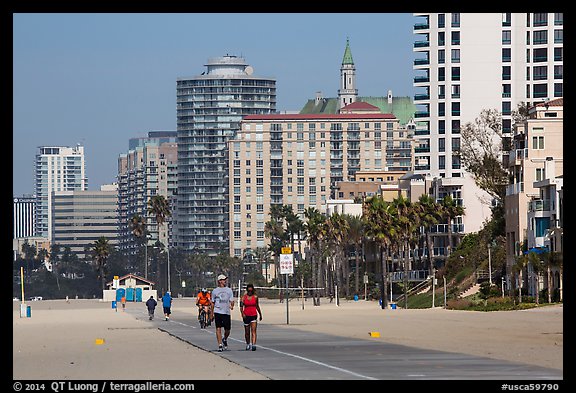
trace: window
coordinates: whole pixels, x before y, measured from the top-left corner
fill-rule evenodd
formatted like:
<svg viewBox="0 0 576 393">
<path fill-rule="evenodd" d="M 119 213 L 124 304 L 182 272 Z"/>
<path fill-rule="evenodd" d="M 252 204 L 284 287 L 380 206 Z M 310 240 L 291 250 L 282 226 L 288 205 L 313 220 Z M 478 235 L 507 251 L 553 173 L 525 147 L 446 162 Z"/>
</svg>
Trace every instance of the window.
<svg viewBox="0 0 576 393">
<path fill-rule="evenodd" d="M 529 63 L 530 63 L 530 49 L 526 49 L 526 62 Z"/>
<path fill-rule="evenodd" d="M 554 61 L 563 61 L 563 48 L 554 48 Z"/>
<path fill-rule="evenodd" d="M 502 115 L 510 115 L 511 113 L 511 102 L 502 102 Z"/>
<path fill-rule="evenodd" d="M 445 138 L 439 138 L 438 141 L 438 146 L 439 152 L 445 152 Z"/>
<path fill-rule="evenodd" d="M 533 24 L 534 27 L 541 26 L 547 26 L 548 13 L 534 13 Z"/>
<path fill-rule="evenodd" d="M 543 80 L 547 79 L 547 66 L 537 66 L 533 67 L 533 80 Z"/>
<path fill-rule="evenodd" d="M 502 16 L 502 26 L 511 26 L 511 13 L 503 13 Z"/>
<path fill-rule="evenodd" d="M 507 98 L 511 97 L 511 84 L 503 84 L 502 87 L 502 97 Z"/>
<path fill-rule="evenodd" d="M 547 91 L 547 84 L 534 84 L 533 87 L 533 97 L 536 98 L 544 98 L 548 96 Z"/>
<path fill-rule="evenodd" d="M 502 131 L 505 132 L 512 132 L 511 119 L 503 119 L 502 122 Z"/>
<path fill-rule="evenodd" d="M 511 78 L 511 67 L 509 66 L 503 66 L 502 69 L 502 79 L 505 80 L 510 80 Z"/>
<path fill-rule="evenodd" d="M 452 169 L 460 169 L 461 167 L 460 157 L 458 156 L 454 156 L 453 154 L 452 159 Z"/>
<path fill-rule="evenodd" d="M 502 32 L 502 44 L 507 44 L 505 45 L 511 44 L 511 31 L 505 30 L 503 31 Z"/>
<path fill-rule="evenodd" d="M 532 149 L 536 150 L 540 150 L 544 149 L 544 136 L 533 136 L 532 139 Z"/>
<path fill-rule="evenodd" d="M 529 81 L 530 81 L 531 76 L 530 75 L 530 69 L 529 65 L 526 69 L 526 80 Z"/>
<path fill-rule="evenodd" d="M 386 129 L 389 130 L 393 130 L 393 126 L 394 124 L 390 122 L 387 122 L 386 125 Z"/>
<path fill-rule="evenodd" d="M 526 33 L 526 44 L 529 45 L 530 45 L 530 37 L 531 35 L 529 31 L 527 32 Z"/>
<path fill-rule="evenodd" d="M 452 13 L 451 16 L 451 26 L 454 27 L 459 27 L 460 25 L 460 13 Z"/>
<path fill-rule="evenodd" d="M 445 44 L 445 32 L 439 32 L 438 35 L 438 46 L 444 46 Z"/>
<path fill-rule="evenodd" d="M 542 181 L 544 178 L 544 168 L 535 168 L 535 181 Z"/>
<path fill-rule="evenodd" d="M 461 125 L 460 120 L 452 120 L 452 125 L 451 132 L 454 134 L 460 134 Z"/>
<path fill-rule="evenodd" d="M 438 14 L 438 28 L 444 28 L 445 26 L 445 14 Z"/>
<path fill-rule="evenodd" d="M 510 62 L 511 60 L 511 48 L 503 48 L 502 51 L 502 62 Z"/>
<path fill-rule="evenodd" d="M 554 43 L 563 43 L 563 30 L 554 30 Z"/>
<path fill-rule="evenodd" d="M 439 50 L 438 51 L 438 63 L 440 64 L 444 64 L 445 62 L 445 50 L 443 49 Z"/>
<path fill-rule="evenodd" d="M 555 83 L 554 86 L 554 97 L 563 97 L 563 83 Z"/>
<path fill-rule="evenodd" d="M 438 67 L 438 81 L 444 81 L 445 79 L 445 69 L 444 67 L 440 67 L 439 69 Z"/>
<path fill-rule="evenodd" d="M 529 12 L 528 14 L 527 12 L 526 17 L 527 22 L 526 27 L 530 27 L 531 14 Z"/>
<path fill-rule="evenodd" d="M 452 151 L 459 151 L 460 149 L 460 138 L 452 138 Z"/>
<path fill-rule="evenodd" d="M 453 102 L 451 105 L 452 109 L 451 112 L 453 116 L 460 116 L 460 102 Z"/>
<path fill-rule="evenodd" d="M 535 45 L 542 44 L 546 44 L 547 42 L 547 30 L 540 30 L 538 31 L 534 31 L 533 34 L 533 44 Z"/>
<path fill-rule="evenodd" d="M 451 34 L 451 41 L 452 45 L 459 45 L 460 43 L 460 32 L 458 31 L 453 31 Z"/>
<path fill-rule="evenodd" d="M 455 81 L 460 80 L 460 67 L 452 67 L 451 71 L 452 73 L 452 81 Z"/>
<path fill-rule="evenodd" d="M 439 156 L 439 169 L 445 169 L 445 156 Z"/>
<path fill-rule="evenodd" d="M 559 26 L 559 25 L 563 25 L 563 13 L 555 13 L 554 16 L 554 25 Z"/>
<path fill-rule="evenodd" d="M 438 116 L 445 116 L 445 103 L 441 102 L 442 103 L 438 103 Z"/>
<path fill-rule="evenodd" d="M 527 84 L 526 87 L 526 98 L 530 98 L 531 94 L 530 95 L 530 90 L 531 86 Z"/>
<path fill-rule="evenodd" d="M 438 98 L 441 99 L 445 98 L 445 85 L 439 85 L 438 88 Z"/>
<path fill-rule="evenodd" d="M 452 85 L 452 95 L 451 93 L 452 98 L 459 98 L 460 96 L 460 85 Z"/>
<path fill-rule="evenodd" d="M 445 132 L 445 120 L 439 120 L 438 123 L 438 130 L 439 134 L 444 134 Z"/>
<path fill-rule="evenodd" d="M 452 49 L 451 52 L 451 59 L 453 63 L 459 63 L 460 61 L 460 49 Z"/>
</svg>

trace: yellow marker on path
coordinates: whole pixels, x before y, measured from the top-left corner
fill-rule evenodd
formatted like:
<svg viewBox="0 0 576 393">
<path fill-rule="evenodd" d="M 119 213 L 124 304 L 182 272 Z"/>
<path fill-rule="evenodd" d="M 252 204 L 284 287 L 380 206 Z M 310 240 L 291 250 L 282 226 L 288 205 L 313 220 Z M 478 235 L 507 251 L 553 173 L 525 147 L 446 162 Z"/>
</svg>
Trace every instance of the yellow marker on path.
<svg viewBox="0 0 576 393">
<path fill-rule="evenodd" d="M 101 338 L 97 338 L 95 341 L 96 346 L 97 345 L 101 345 L 105 343 L 105 340 Z"/>
<path fill-rule="evenodd" d="M 369 334 L 371 337 L 378 338 L 380 337 L 380 332 L 370 332 Z"/>
</svg>

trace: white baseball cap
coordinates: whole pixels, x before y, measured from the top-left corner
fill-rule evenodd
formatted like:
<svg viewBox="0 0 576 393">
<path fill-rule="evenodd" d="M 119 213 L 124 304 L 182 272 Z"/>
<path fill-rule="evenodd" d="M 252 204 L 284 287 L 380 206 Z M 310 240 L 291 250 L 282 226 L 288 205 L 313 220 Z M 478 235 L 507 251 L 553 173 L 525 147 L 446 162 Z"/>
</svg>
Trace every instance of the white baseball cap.
<svg viewBox="0 0 576 393">
<path fill-rule="evenodd" d="M 220 274 L 217 278 L 218 282 L 219 280 L 223 280 L 227 279 L 227 276 L 223 274 Z"/>
</svg>

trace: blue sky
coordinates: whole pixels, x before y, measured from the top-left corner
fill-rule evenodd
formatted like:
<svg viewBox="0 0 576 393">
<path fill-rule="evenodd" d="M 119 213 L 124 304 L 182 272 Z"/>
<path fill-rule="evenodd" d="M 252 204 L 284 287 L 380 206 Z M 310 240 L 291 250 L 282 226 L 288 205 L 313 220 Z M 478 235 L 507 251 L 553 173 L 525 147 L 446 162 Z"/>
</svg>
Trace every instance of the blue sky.
<svg viewBox="0 0 576 393">
<path fill-rule="evenodd" d="M 34 14 L 13 15 L 13 195 L 34 193 L 34 158 L 38 146 L 49 145 L 72 146 L 79 143 L 85 146 L 86 168 L 90 190 L 116 180 L 118 155 L 127 151 L 129 138 L 143 136 L 150 130 L 176 130 L 176 78 L 200 75 L 208 58 L 227 54 L 243 56 L 254 69 L 254 75 L 276 78 L 277 83 L 277 110 L 298 110 L 319 90 L 327 97 L 337 96 L 340 66 L 348 36 L 356 67 L 359 95 L 383 97 L 390 88 L 396 96 L 412 96 L 413 26 L 417 19 L 410 14 L 397 13 L 307 14 L 301 13 L 253 14 L 172 14 L 168 13 Z"/>
</svg>

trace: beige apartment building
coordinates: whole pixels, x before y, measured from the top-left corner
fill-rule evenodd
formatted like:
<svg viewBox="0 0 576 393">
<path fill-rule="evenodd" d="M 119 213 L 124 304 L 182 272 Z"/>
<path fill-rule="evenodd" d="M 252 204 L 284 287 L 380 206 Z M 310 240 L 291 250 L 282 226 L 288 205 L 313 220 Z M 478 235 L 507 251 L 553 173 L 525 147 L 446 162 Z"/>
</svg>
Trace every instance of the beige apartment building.
<svg viewBox="0 0 576 393">
<path fill-rule="evenodd" d="M 268 246 L 264 231 L 265 223 L 270 219 L 269 212 L 272 205 L 291 205 L 296 213 L 304 220 L 303 211 L 309 207 L 320 208 L 328 200 L 337 198 L 337 183 L 345 181 L 353 181 L 358 172 L 371 171 L 381 172 L 386 170 L 386 159 L 388 150 L 401 145 L 407 150 L 411 148 L 409 130 L 399 127 L 399 121 L 394 115 L 381 113 L 352 113 L 332 114 L 287 114 L 249 115 L 245 117 L 235 138 L 229 141 L 230 185 L 230 255 L 241 256 L 244 250 Z"/>
<path fill-rule="evenodd" d="M 545 205 L 542 200 L 540 187 L 546 179 L 553 180 L 563 175 L 563 99 L 559 98 L 550 101 L 539 103 L 532 107 L 529 112 L 529 118 L 522 123 L 515 126 L 511 149 L 504 163 L 508 165 L 510 181 L 506 191 L 505 206 L 507 257 L 508 272 L 515 261 L 515 257 L 522 252 L 521 245 L 538 246 L 543 244 L 528 242 L 528 224 L 533 237 L 543 238 L 546 231 L 555 227 L 557 223 L 550 219 L 550 215 L 532 215 L 533 219 L 528 223 L 529 211 L 549 209 L 550 205 Z"/>
<path fill-rule="evenodd" d="M 336 194 L 337 199 L 349 199 L 356 200 L 380 194 L 386 200 L 392 200 L 400 195 L 406 196 L 406 192 L 402 192 L 400 188 L 400 179 L 408 172 L 402 171 L 361 171 L 356 173 L 354 181 L 346 181 L 338 182 Z"/>
</svg>

